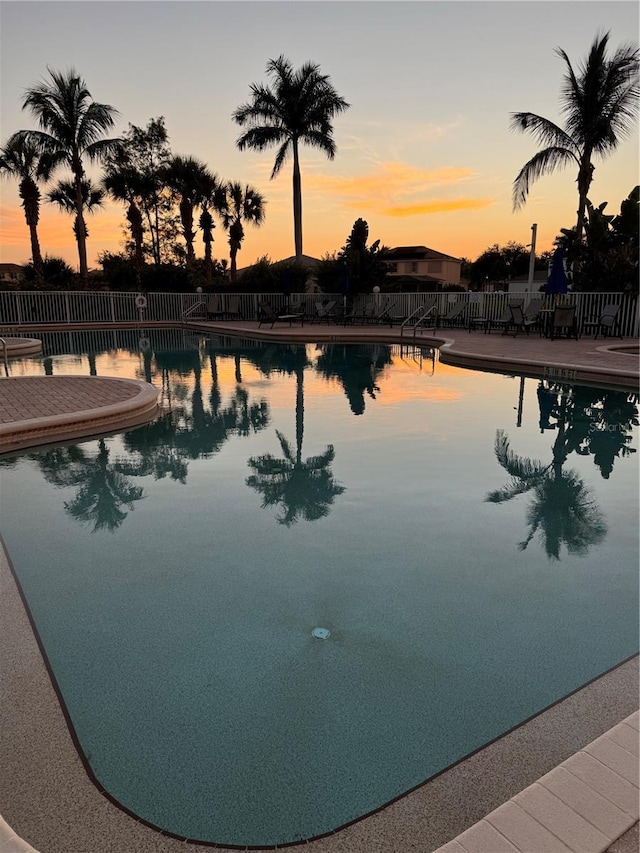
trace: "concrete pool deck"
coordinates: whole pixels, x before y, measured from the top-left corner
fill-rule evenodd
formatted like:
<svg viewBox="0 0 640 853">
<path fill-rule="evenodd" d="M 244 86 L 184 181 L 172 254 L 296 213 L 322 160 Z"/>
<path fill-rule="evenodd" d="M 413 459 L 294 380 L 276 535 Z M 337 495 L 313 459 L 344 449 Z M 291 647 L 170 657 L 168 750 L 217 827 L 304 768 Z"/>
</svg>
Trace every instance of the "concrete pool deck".
<svg viewBox="0 0 640 853">
<path fill-rule="evenodd" d="M 4 550 L 0 549 L 0 688 L 3 721 L 0 727 L 0 812 L 12 830 L 42 853 L 161 853 L 189 849 L 211 849 L 160 834 L 114 805 L 90 780 L 79 757 Z M 429 853 L 451 842 L 446 853 L 464 853 L 526 850 L 530 853 L 544 853 L 531 845 L 468 847 L 464 841 L 454 839 L 634 713 L 638 707 L 638 660 L 634 657 L 398 800 L 327 837 L 303 845 L 311 853 Z M 431 347 L 442 341 L 441 359 L 452 364 L 475 358 L 476 368 L 575 381 L 638 389 L 638 355 L 609 350 L 620 343 L 631 347 L 638 341 L 549 341 L 535 337 L 515 339 L 463 330 L 444 330 L 437 337 L 424 333 L 415 343 Z M 399 331 L 379 328 L 356 328 L 319 325 L 258 329 L 256 323 L 189 323 L 189 330 L 291 341 L 372 341 L 400 343 Z M 606 849 L 614 853 L 632 853 L 638 849 L 637 825 Z M 0 853 L 29 849 L 0 833 Z M 543 849 L 587 853 L 586 849 L 567 848 L 554 834 L 555 843 Z"/>
</svg>

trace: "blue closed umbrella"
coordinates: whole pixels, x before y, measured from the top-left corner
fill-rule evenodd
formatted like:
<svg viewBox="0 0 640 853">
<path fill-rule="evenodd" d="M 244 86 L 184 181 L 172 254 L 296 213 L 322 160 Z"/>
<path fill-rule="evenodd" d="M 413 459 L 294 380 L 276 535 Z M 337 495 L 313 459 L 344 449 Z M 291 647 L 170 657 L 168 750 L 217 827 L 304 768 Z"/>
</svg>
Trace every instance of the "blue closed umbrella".
<svg viewBox="0 0 640 853">
<path fill-rule="evenodd" d="M 544 291 L 547 294 L 563 294 L 568 292 L 568 279 L 563 265 L 564 251 L 561 247 L 557 247 L 553 257 L 551 270 Z"/>
</svg>

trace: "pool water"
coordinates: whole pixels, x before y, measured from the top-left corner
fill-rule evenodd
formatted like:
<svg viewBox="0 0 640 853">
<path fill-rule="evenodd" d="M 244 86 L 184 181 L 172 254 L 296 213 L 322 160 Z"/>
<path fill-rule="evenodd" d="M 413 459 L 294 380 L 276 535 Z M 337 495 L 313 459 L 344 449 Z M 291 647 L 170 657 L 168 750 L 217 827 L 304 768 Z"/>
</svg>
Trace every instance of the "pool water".
<svg viewBox="0 0 640 853">
<path fill-rule="evenodd" d="M 45 355 L 11 362 L 11 375 L 80 373 L 144 378 L 159 387 L 167 414 L 150 425 L 93 440 L 23 452 L 2 459 L 1 530 L 82 751 L 98 781 L 114 799 L 143 819 L 179 837 L 232 845 L 275 845 L 317 837 L 378 809 L 638 651 L 638 528 L 637 399 L 631 394 L 446 367 L 431 350 L 374 345 L 280 345 L 155 330 L 139 345 L 137 332 L 42 335 Z"/>
</svg>

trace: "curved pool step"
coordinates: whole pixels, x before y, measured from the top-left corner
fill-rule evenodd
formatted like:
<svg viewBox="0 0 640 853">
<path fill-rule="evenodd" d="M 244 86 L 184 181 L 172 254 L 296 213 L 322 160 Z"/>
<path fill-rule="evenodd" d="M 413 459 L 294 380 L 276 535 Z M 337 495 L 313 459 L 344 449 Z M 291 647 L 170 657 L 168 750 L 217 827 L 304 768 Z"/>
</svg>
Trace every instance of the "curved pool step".
<svg viewBox="0 0 640 853">
<path fill-rule="evenodd" d="M 122 378 L 81 376 L 0 377 L 0 453 L 8 452 L 58 441 L 87 437 L 143 424 L 155 418 L 160 410 L 158 402 L 159 392 L 153 385 L 143 381 Z"/>
</svg>

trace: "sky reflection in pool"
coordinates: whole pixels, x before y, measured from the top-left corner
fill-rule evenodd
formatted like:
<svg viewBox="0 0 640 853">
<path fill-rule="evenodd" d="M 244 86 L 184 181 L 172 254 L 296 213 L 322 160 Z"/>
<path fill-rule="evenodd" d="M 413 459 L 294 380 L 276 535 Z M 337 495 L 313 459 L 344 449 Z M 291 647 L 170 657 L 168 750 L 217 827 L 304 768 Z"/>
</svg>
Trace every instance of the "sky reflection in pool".
<svg viewBox="0 0 640 853">
<path fill-rule="evenodd" d="M 270 845 L 318 836 L 377 808 L 638 651 L 637 406 L 627 393 L 567 385 L 542 387 L 537 380 L 464 371 L 436 363 L 429 353 L 378 345 L 275 345 L 226 338 L 200 339 L 170 330 L 149 332 L 150 351 L 139 352 L 136 332 L 44 336 L 45 356 L 11 363 L 12 375 L 50 372 L 134 376 L 156 383 L 170 412 L 153 424 L 104 438 L 17 454 L 2 461 L 4 538 L 81 744 L 97 778 L 111 795 L 141 817 L 177 835 L 225 844 Z M 311 633 L 320 626 L 330 632 L 322 643 Z"/>
</svg>

